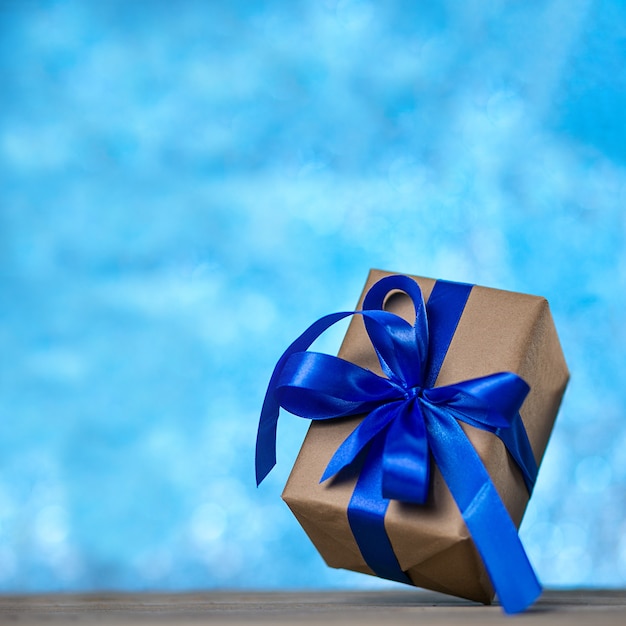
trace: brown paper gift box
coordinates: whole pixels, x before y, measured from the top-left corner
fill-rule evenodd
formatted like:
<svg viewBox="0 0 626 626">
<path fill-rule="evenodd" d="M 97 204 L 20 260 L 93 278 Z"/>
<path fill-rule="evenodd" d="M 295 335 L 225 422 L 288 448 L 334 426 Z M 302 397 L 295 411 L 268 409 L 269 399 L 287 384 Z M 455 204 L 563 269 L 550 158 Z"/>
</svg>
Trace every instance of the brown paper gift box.
<svg viewBox="0 0 626 626">
<path fill-rule="evenodd" d="M 531 390 L 520 411 L 538 466 L 543 456 L 569 375 L 547 302 L 544 298 L 482 287 L 474 285 L 434 386 L 441 386 L 502 371 L 512 371 L 526 380 Z M 385 518 L 385 527 L 400 565 L 415 585 L 485 603 L 493 601 L 494 589 L 458 509 L 440 473 L 433 465 L 429 498 L 424 506 L 391 502 Z M 362 418 L 357 417 L 312 423 L 290 475 L 282 496 L 328 565 L 373 575 L 364 561 L 349 526 L 347 508 L 356 480 L 318 482 L 333 454 Z M 501 442 L 495 435 L 462 423 L 463 428 L 486 467 L 514 523 L 519 527 L 529 496 L 520 472 Z M 381 374 L 379 363 L 365 331 L 361 316 L 352 319 L 338 356 Z M 398 292 L 387 299 L 385 308 L 411 321 L 415 314 L 409 297 Z M 358 306 L 369 288 L 389 272 L 371 270 Z M 414 276 L 427 301 L 435 280 Z"/>
</svg>

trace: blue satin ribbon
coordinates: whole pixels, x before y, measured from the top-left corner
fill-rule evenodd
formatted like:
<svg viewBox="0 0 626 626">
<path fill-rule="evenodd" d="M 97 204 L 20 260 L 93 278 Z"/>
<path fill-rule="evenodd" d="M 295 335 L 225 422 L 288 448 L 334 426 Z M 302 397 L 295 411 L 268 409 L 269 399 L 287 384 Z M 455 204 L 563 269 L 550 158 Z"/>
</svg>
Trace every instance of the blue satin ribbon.
<svg viewBox="0 0 626 626">
<path fill-rule="evenodd" d="M 428 496 L 430 455 L 434 459 L 459 508 L 506 613 L 522 612 L 538 597 L 542 590 L 524 551 L 516 529 L 476 451 L 460 426 L 461 421 L 499 436 L 520 469 L 530 493 L 538 470 L 519 411 L 530 387 L 518 376 L 507 371 L 442 387 L 433 387 L 471 290 L 471 285 L 437 281 L 426 306 L 417 282 L 405 276 L 389 276 L 375 283 L 366 295 L 362 311 L 337 313 L 322 317 L 293 342 L 278 361 L 268 387 L 259 424 L 256 455 L 257 485 L 276 463 L 276 428 L 280 407 L 305 418 L 319 420 L 363 414 L 367 415 L 334 454 L 321 478 L 322 482 L 366 455 L 348 509 L 349 524 L 366 563 L 378 576 L 413 584 L 400 567 L 383 524 L 389 500 L 423 504 Z M 363 315 L 366 330 L 378 357 L 384 377 L 345 360 L 306 350 L 331 325 L 351 315 Z M 404 291 L 412 300 L 416 314 L 414 324 L 382 309 L 385 297 L 393 290 Z"/>
</svg>

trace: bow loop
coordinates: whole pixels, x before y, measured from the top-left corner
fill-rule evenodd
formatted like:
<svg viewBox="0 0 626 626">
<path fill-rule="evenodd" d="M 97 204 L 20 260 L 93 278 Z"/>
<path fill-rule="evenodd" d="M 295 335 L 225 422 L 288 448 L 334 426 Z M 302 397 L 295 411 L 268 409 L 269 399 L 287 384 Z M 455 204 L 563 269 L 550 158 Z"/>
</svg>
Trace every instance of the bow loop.
<svg viewBox="0 0 626 626">
<path fill-rule="evenodd" d="M 516 417 L 529 391 L 529 385 L 518 376 L 510 372 L 500 372 L 495 374 L 456 383 L 451 385 L 423 390 L 423 401 L 439 406 L 444 406 L 459 419 L 479 428 L 494 432 L 499 428 L 509 428 Z"/>
<path fill-rule="evenodd" d="M 281 406 L 293 414 L 315 420 L 335 418 L 365 413 L 382 404 L 402 397 L 402 390 L 388 379 L 381 377 L 366 369 L 339 358 L 315 352 L 297 352 L 289 357 L 281 371 L 276 389 L 276 396 Z"/>
<path fill-rule="evenodd" d="M 421 410 L 419 402 L 415 399 L 405 401 L 401 406 L 397 419 L 391 424 L 388 430 L 385 443 L 385 452 L 383 460 L 382 496 L 388 499 L 394 499 L 409 503 L 424 504 L 427 498 L 429 486 L 430 466 L 429 450 L 424 416 Z"/>
<path fill-rule="evenodd" d="M 386 324 L 378 324 L 376 318 L 366 314 L 364 321 L 370 340 L 375 349 L 384 374 L 392 380 L 396 380 L 406 387 L 410 387 L 423 384 L 428 348 L 428 328 L 425 305 L 421 291 L 416 282 L 405 276 L 388 276 L 375 283 L 366 294 L 363 304 L 363 311 L 374 312 L 378 315 L 382 312 L 387 313 Z M 386 297 L 393 291 L 406 293 L 412 301 L 415 313 L 415 322 L 411 325 L 400 317 L 384 311 Z"/>
</svg>

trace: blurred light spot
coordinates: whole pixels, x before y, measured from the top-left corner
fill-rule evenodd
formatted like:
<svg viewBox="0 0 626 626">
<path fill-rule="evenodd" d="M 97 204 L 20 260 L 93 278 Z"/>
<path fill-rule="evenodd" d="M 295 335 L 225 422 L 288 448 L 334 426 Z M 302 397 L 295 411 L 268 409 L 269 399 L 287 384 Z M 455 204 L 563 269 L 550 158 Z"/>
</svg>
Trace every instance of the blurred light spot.
<svg viewBox="0 0 626 626">
<path fill-rule="evenodd" d="M 162 550 L 158 550 L 140 556 L 136 562 L 136 566 L 139 571 L 140 576 L 145 580 L 150 581 L 156 581 L 165 578 L 170 572 L 172 568 L 172 554 L 168 551 Z"/>
<path fill-rule="evenodd" d="M 374 9 L 371 3 L 361 0 L 340 0 L 337 4 L 336 13 L 338 21 L 345 27 L 350 30 L 359 30 L 367 26 L 373 18 Z"/>
<path fill-rule="evenodd" d="M 8 490 L 1 482 L 0 484 L 0 532 L 2 528 L 1 524 L 5 521 L 10 519 L 15 513 L 17 508 L 13 498 L 9 495 Z"/>
<path fill-rule="evenodd" d="M 262 294 L 257 292 L 244 294 L 240 303 L 241 321 L 242 327 L 246 329 L 258 332 L 263 332 L 273 325 L 276 315 L 275 306 L 271 300 Z"/>
<path fill-rule="evenodd" d="M 507 127 L 517 123 L 524 113 L 524 102 L 513 92 L 502 91 L 496 93 L 490 97 L 487 103 L 487 116 L 492 123 L 499 126 Z"/>
<path fill-rule="evenodd" d="M 240 514 L 244 514 L 250 505 L 250 495 L 246 490 L 242 481 L 227 473 L 221 480 L 216 480 L 207 488 L 205 496 L 208 501 L 228 502 L 227 510 L 230 516 L 237 516 Z M 228 435 L 224 437 L 222 447 L 228 447 L 227 442 L 232 441 L 232 437 Z M 227 472 L 230 468 L 221 468 Z"/>
<path fill-rule="evenodd" d="M 219 570 L 220 574 L 220 578 L 224 581 L 229 581 L 238 582 L 242 571 L 251 560 L 256 561 L 255 555 L 248 551 L 244 552 L 238 545 L 210 544 L 200 552 L 199 557 L 211 571 Z M 272 557 L 266 554 L 265 559 Z"/>
<path fill-rule="evenodd" d="M 558 525 L 562 539 L 562 545 L 567 549 L 587 550 L 588 534 L 584 528 L 578 524 L 571 522 L 558 523 Z"/>
<path fill-rule="evenodd" d="M 592 560 L 590 554 L 581 547 L 571 547 L 565 549 L 558 554 L 553 562 L 551 570 L 551 583 L 562 585 L 574 585 L 589 581 L 591 570 L 592 572 Z"/>
<path fill-rule="evenodd" d="M 617 534 L 620 538 L 617 548 L 618 561 L 618 565 L 619 571 L 622 581 L 626 582 L 626 522 L 624 522 L 620 530 Z"/>
<path fill-rule="evenodd" d="M 0 547 L 0 581 L 9 579 L 16 573 L 17 567 L 17 561 L 14 554 L 6 547 Z"/>
<path fill-rule="evenodd" d="M 52 505 L 43 508 L 38 514 L 35 521 L 35 532 L 36 536 L 41 543 L 45 545 L 52 545 L 61 543 L 66 539 L 68 532 L 67 516 L 66 511 L 62 506 Z"/>
<path fill-rule="evenodd" d="M 562 548 L 562 535 L 558 528 L 554 523 L 547 521 L 543 521 L 534 524 L 524 532 L 524 539 L 527 544 L 528 551 L 540 558 L 547 556 L 545 554 L 553 554 Z"/>
<path fill-rule="evenodd" d="M 612 478 L 612 472 L 611 468 L 605 459 L 599 456 L 591 456 L 585 458 L 579 462 L 576 468 L 576 483 L 582 491 L 589 492 L 600 492 L 604 490 L 611 484 Z"/>
<path fill-rule="evenodd" d="M 239 335 L 240 331 L 238 323 L 238 316 L 234 315 L 232 310 L 228 308 L 231 304 L 223 303 L 219 303 L 210 313 L 204 321 L 199 329 L 200 334 L 209 343 L 219 346 L 231 346 Z"/>
<path fill-rule="evenodd" d="M 413 193 L 419 190 L 426 184 L 429 174 L 427 169 L 421 164 L 413 159 L 401 157 L 393 161 L 390 166 L 388 172 L 388 179 L 392 187 L 401 193 L 406 194 Z"/>
<path fill-rule="evenodd" d="M 196 542 L 200 544 L 212 543 L 221 537 L 226 528 L 227 522 L 227 516 L 225 511 L 220 505 L 213 503 L 205 503 L 196 509 L 193 515 L 191 523 L 191 533 Z"/>
<path fill-rule="evenodd" d="M 77 551 L 66 543 L 59 543 L 48 546 L 42 554 L 43 559 L 50 567 L 54 569 L 55 575 L 58 579 L 67 582 L 73 581 L 83 574 L 83 565 L 77 553 Z"/>
<path fill-rule="evenodd" d="M 34 352 L 29 356 L 27 365 L 33 375 L 43 378 L 67 382 L 77 382 L 83 379 L 87 372 L 87 368 L 84 358 L 78 352 L 62 348 L 51 348 Z"/>
</svg>

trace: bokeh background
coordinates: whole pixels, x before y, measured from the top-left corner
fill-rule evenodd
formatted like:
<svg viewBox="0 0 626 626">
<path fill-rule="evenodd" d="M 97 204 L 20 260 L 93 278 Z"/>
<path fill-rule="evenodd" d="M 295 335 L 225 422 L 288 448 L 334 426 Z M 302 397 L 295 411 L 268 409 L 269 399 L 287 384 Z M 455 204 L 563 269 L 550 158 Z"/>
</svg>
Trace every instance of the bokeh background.
<svg viewBox="0 0 626 626">
<path fill-rule="evenodd" d="M 259 408 L 274 363 L 288 343 L 320 314 L 353 308 L 370 267 L 471 282 L 548 297 L 573 376 L 521 534 L 542 581 L 549 585 L 626 585 L 626 215 L 626 7 L 624 2 L 580 0 L 512 2 L 278 0 L 248 1 L 0 0 L 0 591 L 318 587 L 379 587 L 393 584 L 326 567 L 278 496 L 308 424 L 287 415 L 279 426 L 279 466 L 259 490 L 253 483 L 253 447 Z M 332 353 L 339 347 L 339 330 L 321 343 Z"/>
</svg>

